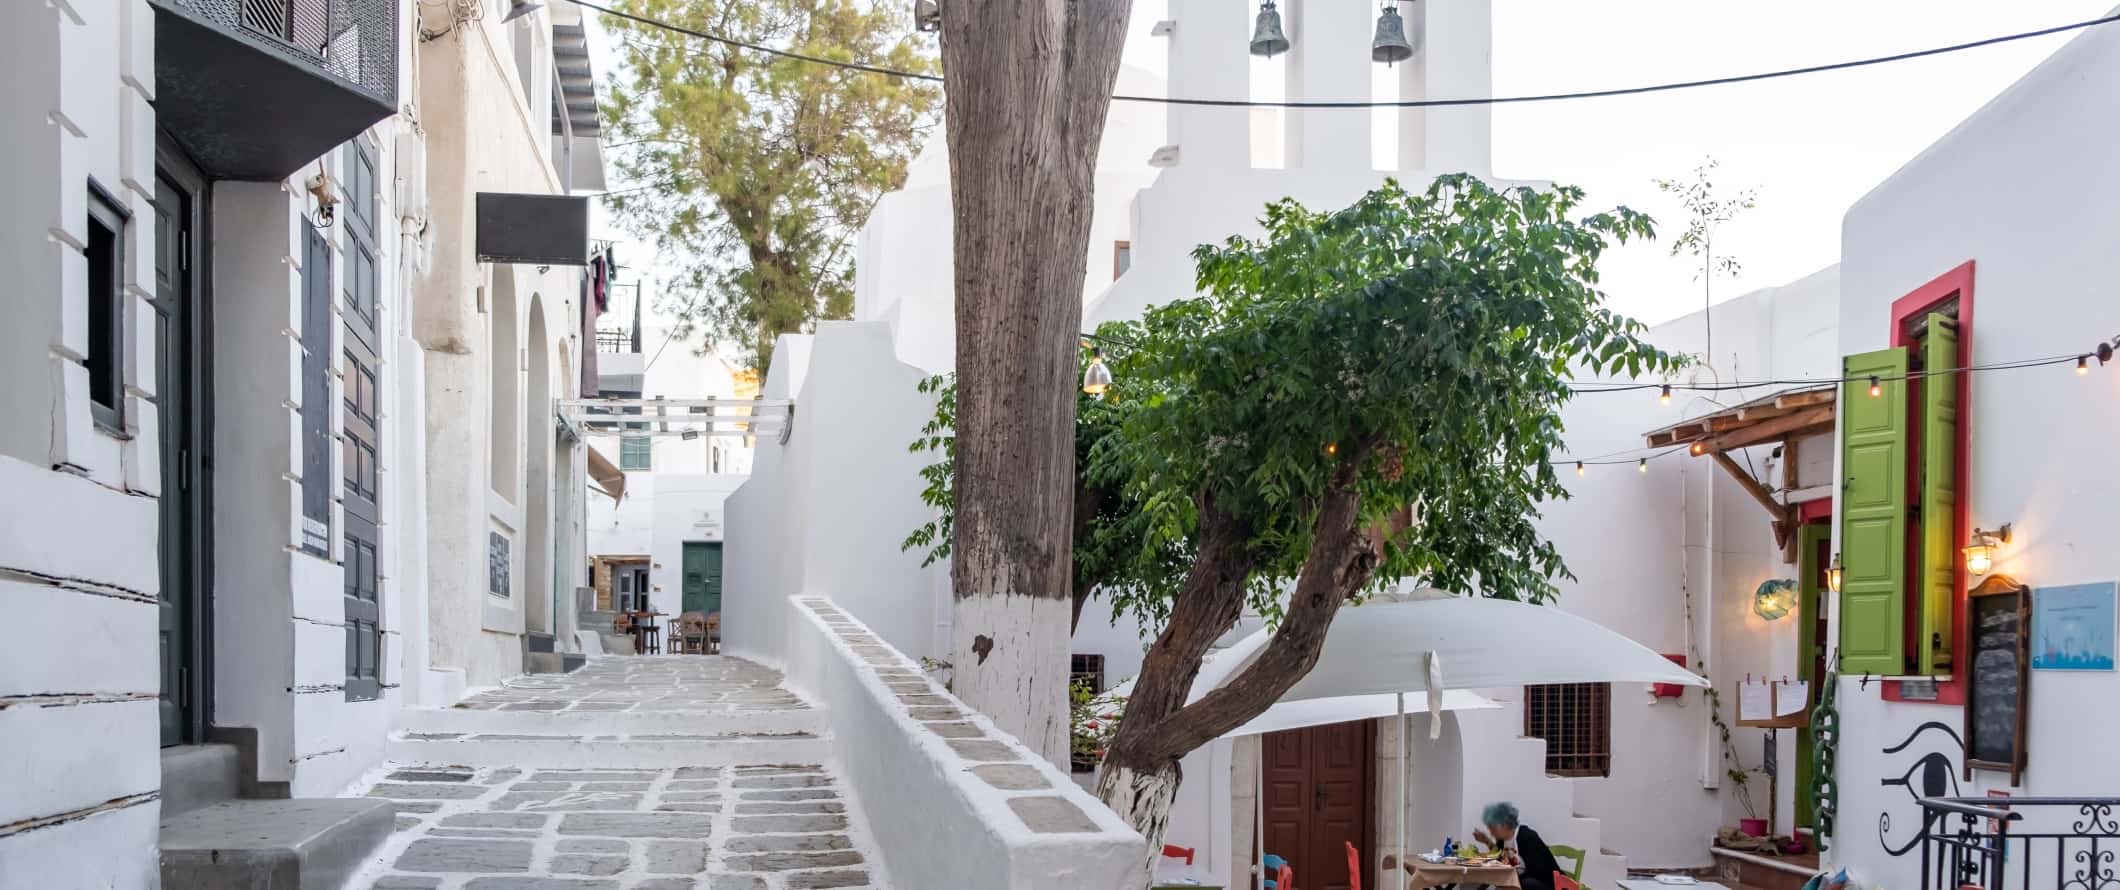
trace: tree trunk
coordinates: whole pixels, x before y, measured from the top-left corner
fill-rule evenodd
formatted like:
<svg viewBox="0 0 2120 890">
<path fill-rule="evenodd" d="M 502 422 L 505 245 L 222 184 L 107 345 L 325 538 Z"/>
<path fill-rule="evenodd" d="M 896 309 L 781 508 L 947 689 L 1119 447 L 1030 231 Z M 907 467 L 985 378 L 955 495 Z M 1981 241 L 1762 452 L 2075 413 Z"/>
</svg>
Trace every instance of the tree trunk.
<svg viewBox="0 0 2120 890">
<path fill-rule="evenodd" d="M 951 652 L 954 693 L 1057 765 L 1068 758 L 1067 684 L 1071 599 L 1077 349 L 1096 158 L 1118 66 L 1131 0 L 947 0 L 943 5 L 942 49 L 952 184 L 957 363 L 952 574 L 955 597 Z"/>
<path fill-rule="evenodd" d="M 1171 618 L 1147 654 L 1106 759 L 1097 795 L 1147 838 L 1153 867 L 1180 776 L 1177 763 L 1183 756 L 1260 715 L 1313 668 L 1339 606 L 1369 583 L 1380 552 L 1370 529 L 1358 527 L 1360 500 L 1353 486 L 1368 449 L 1354 445 L 1340 450 L 1340 463 L 1318 509 L 1309 556 L 1297 576 L 1279 627 L 1257 659 L 1225 684 L 1188 705 L 1185 701 L 1211 644 L 1240 617 L 1252 564 L 1245 547 L 1251 537 L 1249 527 L 1202 499 L 1200 547 L 1187 581 L 1173 604 Z"/>
</svg>

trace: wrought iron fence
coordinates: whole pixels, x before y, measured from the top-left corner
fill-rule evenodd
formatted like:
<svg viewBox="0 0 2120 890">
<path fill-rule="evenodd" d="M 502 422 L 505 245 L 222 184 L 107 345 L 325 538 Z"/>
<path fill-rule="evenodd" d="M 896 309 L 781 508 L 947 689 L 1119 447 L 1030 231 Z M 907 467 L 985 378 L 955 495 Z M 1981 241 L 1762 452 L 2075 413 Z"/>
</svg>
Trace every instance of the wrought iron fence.
<svg viewBox="0 0 2120 890">
<path fill-rule="evenodd" d="M 2031 797 L 2027 798 L 1931 798 L 1922 800 L 1923 818 L 1921 837 L 1922 890 L 2120 890 L 2120 874 L 2116 874 L 2116 855 L 2120 855 L 2120 798 Z"/>
<path fill-rule="evenodd" d="M 619 354 L 636 352 L 630 332 L 619 330 L 598 330 L 595 335 L 595 346 L 598 353 Z"/>
</svg>

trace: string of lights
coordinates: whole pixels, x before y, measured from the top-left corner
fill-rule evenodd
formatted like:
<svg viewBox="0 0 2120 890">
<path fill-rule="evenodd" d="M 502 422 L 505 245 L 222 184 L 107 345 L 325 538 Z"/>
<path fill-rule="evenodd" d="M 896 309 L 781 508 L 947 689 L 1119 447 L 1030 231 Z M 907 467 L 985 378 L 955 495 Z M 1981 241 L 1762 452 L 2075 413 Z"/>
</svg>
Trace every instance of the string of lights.
<svg viewBox="0 0 2120 890">
<path fill-rule="evenodd" d="M 1249 108 L 1416 108 L 1519 104 L 1626 96 L 1730 85 L 1868 67 L 1949 54 L 2075 31 L 2120 21 L 2120 12 L 2095 19 L 1923 49 L 1836 62 L 1728 76 L 1677 81 L 1628 87 L 1503 96 L 1380 101 L 1370 100 L 1281 100 L 1215 99 L 1115 94 L 1113 101 L 1190 106 Z M 941 75 L 899 70 L 864 63 L 826 58 L 727 37 L 577 0 L 578 6 L 642 25 L 749 51 L 802 62 L 896 78 L 940 83 Z"/>
</svg>

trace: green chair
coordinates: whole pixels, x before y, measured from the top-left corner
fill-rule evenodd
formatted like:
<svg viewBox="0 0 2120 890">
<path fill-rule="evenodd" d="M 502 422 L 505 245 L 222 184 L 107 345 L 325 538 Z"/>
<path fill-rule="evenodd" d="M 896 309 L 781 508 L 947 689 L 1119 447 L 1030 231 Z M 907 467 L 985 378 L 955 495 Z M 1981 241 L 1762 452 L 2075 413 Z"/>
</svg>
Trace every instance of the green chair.
<svg viewBox="0 0 2120 890">
<path fill-rule="evenodd" d="M 1580 881 L 1587 855 L 1582 849 L 1564 845 L 1549 845 L 1549 849 L 1557 861 L 1565 864 L 1572 859 L 1573 865 L 1567 868 L 1565 873 L 1571 880 Z"/>
</svg>

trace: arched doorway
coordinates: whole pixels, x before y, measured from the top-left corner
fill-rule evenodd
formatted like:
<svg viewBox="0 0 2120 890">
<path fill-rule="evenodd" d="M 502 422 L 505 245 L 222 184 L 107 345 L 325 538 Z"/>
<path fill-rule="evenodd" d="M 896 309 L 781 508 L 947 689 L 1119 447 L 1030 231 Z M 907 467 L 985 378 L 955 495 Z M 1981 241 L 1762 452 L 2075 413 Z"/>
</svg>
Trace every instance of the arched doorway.
<svg viewBox="0 0 2120 890">
<path fill-rule="evenodd" d="M 550 352 L 552 348 L 541 295 L 532 294 L 527 317 L 527 373 L 522 408 L 525 473 L 523 483 L 523 518 L 525 619 L 528 631 L 550 634 L 554 630 L 552 584 L 552 467 L 554 410 Z"/>
</svg>

